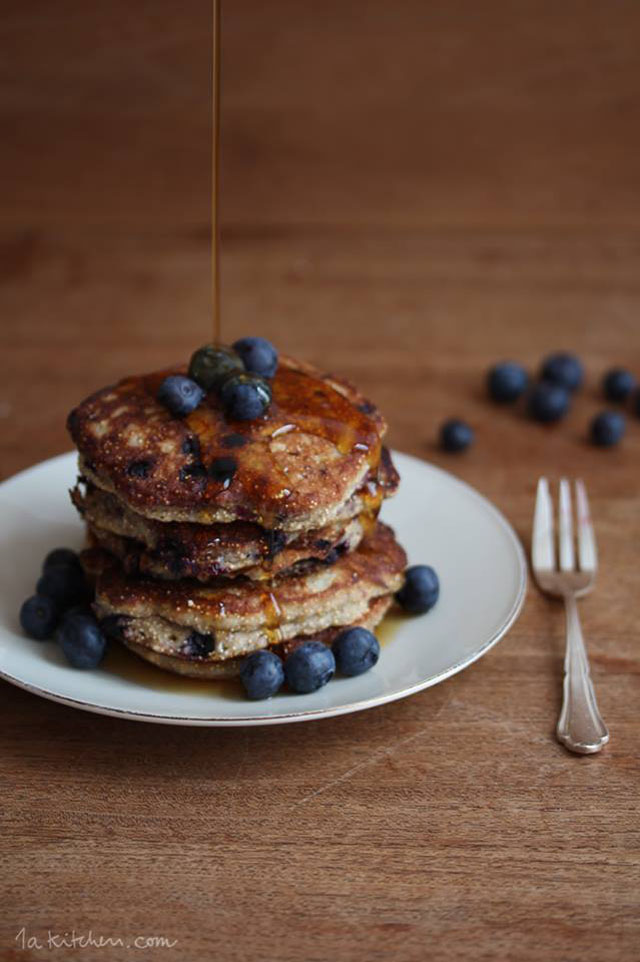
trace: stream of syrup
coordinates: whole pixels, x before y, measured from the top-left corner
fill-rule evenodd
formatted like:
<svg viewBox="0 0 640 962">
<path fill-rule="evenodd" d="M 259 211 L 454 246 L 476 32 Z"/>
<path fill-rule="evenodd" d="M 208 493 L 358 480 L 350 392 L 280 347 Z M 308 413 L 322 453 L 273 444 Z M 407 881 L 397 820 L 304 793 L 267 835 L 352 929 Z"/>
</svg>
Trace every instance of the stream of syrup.
<svg viewBox="0 0 640 962">
<path fill-rule="evenodd" d="M 211 193 L 211 267 L 213 340 L 214 344 L 221 344 L 220 279 L 220 229 L 219 225 L 220 141 L 220 76 L 221 72 L 220 41 L 221 22 L 220 11 L 221 0 L 213 0 L 212 84 L 212 170 Z"/>
</svg>

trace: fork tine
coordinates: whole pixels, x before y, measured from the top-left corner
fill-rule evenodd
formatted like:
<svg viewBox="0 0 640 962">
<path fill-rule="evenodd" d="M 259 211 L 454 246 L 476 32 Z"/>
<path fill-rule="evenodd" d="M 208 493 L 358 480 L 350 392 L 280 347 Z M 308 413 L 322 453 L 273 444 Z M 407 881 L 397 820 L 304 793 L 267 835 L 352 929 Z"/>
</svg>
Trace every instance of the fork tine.
<svg viewBox="0 0 640 962">
<path fill-rule="evenodd" d="M 538 483 L 533 525 L 532 542 L 532 563 L 534 570 L 553 570 L 555 566 L 555 555 L 553 513 L 551 498 L 547 479 L 543 477 L 539 479 Z"/>
<path fill-rule="evenodd" d="M 575 567 L 575 551 L 574 547 L 571 490 L 568 480 L 564 478 L 560 480 L 559 491 L 559 514 L 558 518 L 559 540 L 559 566 L 561 571 L 573 571 Z"/>
<path fill-rule="evenodd" d="M 594 530 L 592 524 L 588 499 L 585 486 L 583 480 L 577 480 L 575 484 L 577 506 L 579 563 L 581 571 L 595 573 L 597 566 L 597 553 Z"/>
</svg>

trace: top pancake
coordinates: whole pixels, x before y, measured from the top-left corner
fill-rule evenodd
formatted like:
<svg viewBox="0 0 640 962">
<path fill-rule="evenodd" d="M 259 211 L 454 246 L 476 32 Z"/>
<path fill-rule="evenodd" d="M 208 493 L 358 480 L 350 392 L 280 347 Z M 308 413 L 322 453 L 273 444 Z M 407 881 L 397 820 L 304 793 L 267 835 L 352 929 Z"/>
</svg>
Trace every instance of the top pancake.
<svg viewBox="0 0 640 962">
<path fill-rule="evenodd" d="M 140 514 L 163 521 L 190 521 L 207 524 L 240 520 L 255 522 L 268 529 L 296 531 L 327 525 L 380 459 L 381 441 L 387 427 L 379 411 L 348 383 L 284 356 L 272 382 L 273 400 L 265 415 L 251 422 L 227 421 L 214 391 L 209 393 L 194 413 L 177 419 L 156 400 L 157 388 L 169 373 L 184 373 L 184 367 L 126 379 L 91 396 L 70 413 L 67 425 L 81 456 L 81 471 L 99 487 L 111 492 Z M 208 474 L 213 460 L 232 457 L 238 467 L 230 483 L 225 484 Z"/>
</svg>

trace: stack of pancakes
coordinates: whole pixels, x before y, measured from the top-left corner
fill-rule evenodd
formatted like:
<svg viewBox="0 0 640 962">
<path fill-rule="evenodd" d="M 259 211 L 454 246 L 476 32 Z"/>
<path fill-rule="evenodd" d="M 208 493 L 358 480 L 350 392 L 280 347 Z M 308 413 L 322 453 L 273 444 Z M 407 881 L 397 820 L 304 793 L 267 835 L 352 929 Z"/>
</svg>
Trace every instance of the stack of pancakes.
<svg viewBox="0 0 640 962">
<path fill-rule="evenodd" d="M 252 422 L 227 420 L 214 393 L 208 394 L 197 409 L 184 418 L 175 417 L 156 400 L 158 387 L 169 373 L 184 373 L 181 369 L 128 378 L 89 397 L 69 415 L 68 427 L 79 452 L 79 481 L 71 497 L 88 524 L 91 547 L 82 557 L 96 583 L 95 609 L 109 631 L 140 656 L 168 670 L 199 678 L 238 675 L 244 655 L 268 647 L 285 654 L 304 639 L 318 638 L 329 644 L 341 628 L 356 624 L 374 628 L 383 617 L 403 580 L 406 557 L 390 529 L 376 520 L 382 501 L 397 490 L 398 477 L 382 439 L 387 426 L 376 408 L 347 383 L 284 356 L 272 382 L 273 400 L 266 414 Z"/>
</svg>

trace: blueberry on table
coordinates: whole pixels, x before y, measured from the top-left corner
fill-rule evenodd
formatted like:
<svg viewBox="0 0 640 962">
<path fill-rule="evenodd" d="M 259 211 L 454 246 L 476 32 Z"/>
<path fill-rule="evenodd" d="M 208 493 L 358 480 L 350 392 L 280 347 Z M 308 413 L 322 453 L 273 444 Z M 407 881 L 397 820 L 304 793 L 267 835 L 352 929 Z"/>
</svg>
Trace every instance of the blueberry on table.
<svg viewBox="0 0 640 962">
<path fill-rule="evenodd" d="M 636 380 L 633 374 L 626 369 L 616 368 L 607 372 L 603 380 L 603 391 L 606 398 L 611 401 L 616 402 L 625 401 L 633 392 L 636 386 Z"/>
<path fill-rule="evenodd" d="M 570 394 L 564 387 L 543 380 L 533 388 L 528 400 L 528 410 L 531 417 L 541 422 L 548 423 L 560 420 L 568 412 L 570 404 Z"/>
<path fill-rule="evenodd" d="M 232 420 L 255 420 L 263 415 L 271 402 L 271 389 L 267 381 L 257 375 L 245 373 L 244 374 L 232 375 L 222 383 L 220 394 L 226 417 Z"/>
<path fill-rule="evenodd" d="M 367 671 L 375 665 L 379 659 L 380 647 L 378 640 L 371 632 L 362 627 L 354 627 L 340 633 L 333 642 L 332 649 L 335 659 L 337 670 L 342 674 L 349 677 L 357 676 Z"/>
<path fill-rule="evenodd" d="M 56 634 L 56 638 L 68 662 L 74 667 L 80 669 L 91 669 L 97 667 L 103 659 L 106 648 L 106 640 L 104 635 L 101 631 L 95 618 L 79 613 L 66 616 Z"/>
<path fill-rule="evenodd" d="M 417 565 L 408 568 L 405 573 L 405 581 L 403 587 L 396 593 L 396 600 L 404 610 L 412 614 L 423 614 L 430 610 L 437 602 L 439 596 L 440 588 L 438 576 L 432 567 L 425 565 Z"/>
<path fill-rule="evenodd" d="M 332 650 L 319 641 L 309 641 L 301 643 L 287 658 L 284 667 L 284 672 L 288 687 L 295 693 L 306 694 L 317 690 L 327 684 L 334 675 L 336 666 L 335 660 Z"/>
<path fill-rule="evenodd" d="M 285 678 L 283 666 L 280 658 L 272 652 L 265 650 L 261 650 L 253 653 L 246 658 L 242 665 L 240 672 L 240 677 L 248 698 L 255 700 L 270 698 L 282 687 Z"/>
<path fill-rule="evenodd" d="M 55 602 L 60 609 L 67 608 L 84 600 L 87 594 L 87 587 L 83 571 L 79 564 L 57 564 L 46 567 L 36 586 L 37 594 L 48 596 Z"/>
<path fill-rule="evenodd" d="M 590 428 L 590 434 L 592 442 L 599 446 L 609 447 L 617 444 L 622 438 L 624 434 L 626 425 L 625 418 L 621 413 L 614 411 L 604 411 L 599 414 L 592 420 Z"/>
<path fill-rule="evenodd" d="M 76 552 L 68 548 L 61 547 L 53 550 L 47 554 L 43 563 L 43 571 L 51 566 L 62 565 L 70 565 L 79 566 L 80 564 L 78 556 Z"/>
<path fill-rule="evenodd" d="M 238 340 L 233 344 L 233 348 L 242 359 L 245 369 L 249 372 L 257 374 L 265 378 L 271 378 L 275 375 L 278 364 L 278 353 L 275 347 L 267 340 L 261 337 L 246 337 Z"/>
<path fill-rule="evenodd" d="M 57 626 L 59 619 L 59 608 L 53 599 L 45 595 L 35 594 L 24 602 L 20 610 L 20 623 L 25 633 L 30 637 L 36 640 L 42 641 L 51 637 Z"/>
<path fill-rule="evenodd" d="M 466 422 L 456 419 L 452 419 L 445 422 L 440 429 L 440 444 L 443 449 L 448 452 L 459 452 L 464 450 L 471 445 L 474 439 L 474 433 L 472 429 Z"/>
<path fill-rule="evenodd" d="M 241 357 L 231 348 L 207 344 L 196 351 L 191 358 L 188 371 L 189 377 L 202 387 L 205 391 L 209 391 L 219 386 L 224 379 L 231 374 L 243 372 L 245 368 Z"/>
<path fill-rule="evenodd" d="M 569 391 L 575 391 L 582 383 L 584 376 L 584 370 L 581 361 L 575 356 L 568 353 L 559 352 L 548 357 L 543 361 L 541 372 L 541 379 L 564 388 Z"/>
<path fill-rule="evenodd" d="M 490 369 L 488 376 L 488 388 L 491 398 L 498 403 L 508 403 L 517 400 L 524 392 L 528 384 L 528 374 L 521 365 L 514 362 L 504 362 L 496 365 Z"/>
<path fill-rule="evenodd" d="M 200 385 L 190 378 L 182 375 L 169 375 L 162 383 L 157 393 L 157 400 L 173 414 L 178 417 L 184 417 L 197 408 L 204 396 L 204 392 Z"/>
</svg>

